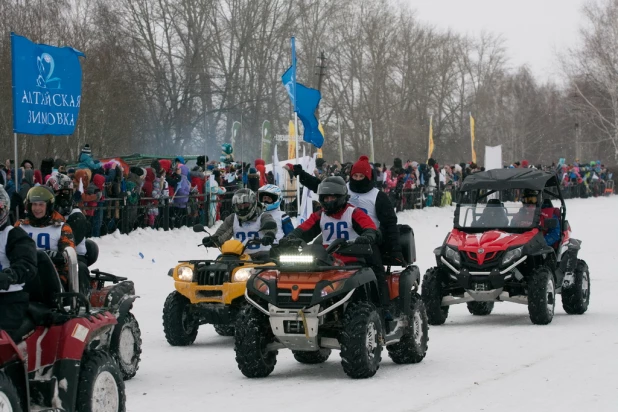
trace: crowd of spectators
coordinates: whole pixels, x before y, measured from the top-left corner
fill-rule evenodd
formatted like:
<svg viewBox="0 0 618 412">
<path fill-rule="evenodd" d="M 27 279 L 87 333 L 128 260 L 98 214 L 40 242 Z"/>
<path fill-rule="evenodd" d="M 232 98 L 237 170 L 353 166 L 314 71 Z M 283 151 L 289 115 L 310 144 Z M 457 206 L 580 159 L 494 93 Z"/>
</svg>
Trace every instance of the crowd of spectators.
<svg viewBox="0 0 618 412">
<path fill-rule="evenodd" d="M 101 162 L 94 158 L 90 147 L 87 143 L 82 149 L 76 165 L 72 168 L 60 159 L 43 159 L 38 170 L 31 160 L 23 160 L 17 168 L 9 161 L 0 166 L 0 184 L 4 185 L 13 205 L 12 220 L 24 215 L 23 202 L 29 189 L 36 185 L 43 185 L 54 173 L 64 173 L 72 179 L 75 205 L 83 211 L 90 223 L 92 236 L 96 237 L 120 229 L 125 232 L 140 227 L 165 228 L 191 225 L 198 222 L 209 226 L 231 214 L 231 198 L 238 188 L 247 187 L 255 191 L 266 184 L 278 184 L 283 191 L 282 208 L 292 216 L 296 211 L 296 181 L 302 167 L 290 163 L 283 165 L 284 176 L 277 183 L 272 171 L 267 172 L 264 160 L 256 159 L 252 164 L 236 162 L 229 156 L 223 161 L 210 161 L 206 156 L 199 156 L 195 164 L 189 166 L 183 157 L 153 159 L 148 167 L 129 166 L 117 160 Z M 395 158 L 391 166 L 381 163 L 372 163 L 372 176 L 376 187 L 387 194 L 396 210 L 450 205 L 454 199 L 454 193 L 466 176 L 485 170 L 473 162 L 441 165 L 432 157 L 425 163 Z M 612 173 L 599 161 L 534 165 L 523 159 L 503 167 L 510 168 L 535 168 L 555 173 L 562 184 L 565 197 L 600 196 L 613 189 Z M 331 176 L 340 176 L 349 181 L 353 162 L 341 163 L 337 161 L 330 164 L 318 157 L 314 171 L 306 171 L 321 179 Z M 19 188 L 15 186 L 13 178 L 16 169 L 18 174 Z"/>
</svg>

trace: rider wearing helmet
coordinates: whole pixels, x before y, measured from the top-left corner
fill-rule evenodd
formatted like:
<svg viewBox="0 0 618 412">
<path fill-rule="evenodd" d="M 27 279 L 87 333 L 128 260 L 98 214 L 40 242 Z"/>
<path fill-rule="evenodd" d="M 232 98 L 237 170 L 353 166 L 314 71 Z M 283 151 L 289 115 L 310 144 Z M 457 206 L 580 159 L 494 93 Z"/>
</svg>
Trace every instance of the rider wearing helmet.
<svg viewBox="0 0 618 412">
<path fill-rule="evenodd" d="M 513 218 L 511 222 L 512 227 L 532 228 L 536 221 L 539 227 L 544 228 L 544 222 L 546 217 L 551 217 L 542 213 L 541 206 L 541 192 L 538 190 L 528 189 L 524 189 L 522 196 L 522 200 L 523 206 Z M 544 234 L 544 239 L 548 245 L 552 245 L 560 239 L 560 229 L 558 225 L 549 229 Z"/>
<path fill-rule="evenodd" d="M 325 248 L 337 239 L 344 239 L 359 244 L 366 244 L 377 245 L 380 237 L 380 233 L 372 219 L 361 209 L 348 203 L 349 197 L 347 186 L 343 178 L 337 176 L 324 179 L 318 188 L 319 202 L 323 209 L 314 213 L 304 222 L 295 229 L 285 238 L 280 241 L 280 245 L 285 246 L 289 239 L 299 238 L 306 242 L 309 242 L 322 233 L 322 242 Z M 365 260 L 373 269 L 379 284 L 382 303 L 387 309 L 390 300 L 380 253 L 378 248 L 374 248 L 372 256 Z M 335 255 L 345 263 L 356 261 L 355 257 Z"/>
<path fill-rule="evenodd" d="M 73 180 L 66 175 L 60 173 L 56 173 L 49 178 L 46 184 L 53 190 L 55 196 L 54 209 L 62 215 L 71 228 L 74 238 L 76 252 L 78 256 L 79 273 L 80 281 L 80 288 L 84 294 L 88 295 L 90 291 L 90 277 L 87 262 L 86 236 L 88 229 L 88 222 L 82 211 L 78 208 L 74 207 L 75 194 Z"/>
<path fill-rule="evenodd" d="M 276 223 L 273 217 L 269 214 L 263 213 L 263 207 L 258 202 L 255 193 L 249 189 L 239 189 L 234 194 L 232 200 L 232 208 L 234 213 L 226 218 L 214 235 L 204 237 L 203 242 L 204 246 L 218 246 L 233 237 L 242 242 L 251 239 L 261 239 L 261 244 L 252 244 L 247 247 L 247 252 L 255 261 L 268 256 L 271 246 L 275 240 L 276 235 L 274 230 L 264 230 L 262 236 L 259 230 L 264 223 L 272 221 Z"/>
<path fill-rule="evenodd" d="M 3 186 L 0 184 L 0 330 L 5 330 L 15 342 L 21 340 L 21 336 L 15 335 L 27 313 L 29 298 L 28 294 L 24 290 L 25 284 L 35 281 L 37 273 L 37 263 L 36 248 L 34 242 L 23 229 L 12 227 L 9 221 L 10 202 L 9 197 Z"/>
<path fill-rule="evenodd" d="M 405 264 L 399 241 L 399 230 L 397 225 L 398 219 L 388 195 L 375 187 L 375 173 L 372 169 L 367 156 L 360 156 L 359 160 L 353 165 L 350 171 L 350 179 L 348 186 L 350 198 L 349 203 L 358 208 L 362 209 L 372 220 L 381 233 L 383 241 L 380 246 L 382 254 L 403 265 Z M 294 165 L 294 174 L 299 177 L 300 183 L 316 193 L 321 180 L 302 170 L 302 165 Z"/>
<path fill-rule="evenodd" d="M 50 257 L 56 266 L 64 286 L 68 291 L 68 264 L 63 255 L 63 251 L 68 247 L 75 248 L 73 233 L 71 228 L 66 222 L 63 216 L 58 212 L 53 209 L 55 198 L 54 194 L 49 187 L 43 186 L 37 186 L 30 189 L 27 194 L 25 202 L 26 214 L 26 218 L 18 221 L 15 225 L 21 227 L 35 241 L 37 249 L 45 251 Z"/>
<path fill-rule="evenodd" d="M 258 191 L 258 200 L 263 205 L 265 210 L 264 213 L 269 214 L 273 217 L 277 225 L 276 243 L 282 238 L 290 233 L 294 228 L 294 227 L 290 218 L 287 214 L 280 209 L 281 197 L 282 193 L 280 187 L 270 184 L 268 184 L 261 187 Z"/>
</svg>

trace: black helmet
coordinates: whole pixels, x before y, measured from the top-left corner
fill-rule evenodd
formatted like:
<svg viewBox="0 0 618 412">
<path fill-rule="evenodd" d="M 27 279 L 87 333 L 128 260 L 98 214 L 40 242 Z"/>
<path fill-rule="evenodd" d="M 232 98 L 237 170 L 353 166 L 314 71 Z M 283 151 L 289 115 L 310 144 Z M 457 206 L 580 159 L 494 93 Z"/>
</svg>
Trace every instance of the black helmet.
<svg viewBox="0 0 618 412">
<path fill-rule="evenodd" d="M 46 221 L 51 215 L 53 211 L 53 206 L 55 201 L 55 197 L 53 192 L 51 188 L 47 186 L 35 186 L 28 191 L 25 202 L 26 210 L 28 216 L 33 223 L 41 223 Z M 46 202 L 46 213 L 44 217 L 37 219 L 32 213 L 32 204 L 38 202 Z"/>
<path fill-rule="evenodd" d="M 243 221 L 250 220 L 255 214 L 257 207 L 257 198 L 255 194 L 252 190 L 244 188 L 246 189 L 240 189 L 235 192 L 232 199 L 232 204 L 233 210 L 237 217 L 239 221 Z"/>
<path fill-rule="evenodd" d="M 7 222 L 9 218 L 10 208 L 10 199 L 7 193 L 4 188 L 4 186 L 0 185 L 0 228 Z"/>
<path fill-rule="evenodd" d="M 537 204 L 540 194 L 541 193 L 537 190 L 529 189 L 524 189 L 522 197 L 522 202 L 525 204 Z"/>
<path fill-rule="evenodd" d="M 74 187 L 72 179 L 66 175 L 60 173 L 50 177 L 47 182 L 47 186 L 53 190 L 55 195 L 55 206 L 57 211 L 64 216 L 69 215 L 73 208 Z"/>
<path fill-rule="evenodd" d="M 347 186 L 342 177 L 335 176 L 325 178 L 320 184 L 318 188 L 319 201 L 326 214 L 329 215 L 334 214 L 344 208 L 347 203 L 349 198 Z M 335 196 L 336 200 L 328 202 L 324 200 L 326 196 Z"/>
</svg>

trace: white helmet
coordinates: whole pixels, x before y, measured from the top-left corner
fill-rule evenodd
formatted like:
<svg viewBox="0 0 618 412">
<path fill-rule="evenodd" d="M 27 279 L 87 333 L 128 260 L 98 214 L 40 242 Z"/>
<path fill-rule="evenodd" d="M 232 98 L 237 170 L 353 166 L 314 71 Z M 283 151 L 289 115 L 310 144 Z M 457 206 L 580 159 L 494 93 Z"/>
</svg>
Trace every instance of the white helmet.
<svg viewBox="0 0 618 412">
<path fill-rule="evenodd" d="M 267 184 L 258 189 L 258 199 L 265 207 L 266 211 L 276 210 L 280 207 L 282 192 L 278 186 L 270 184 Z M 264 195 L 266 195 L 273 199 L 273 202 L 268 204 L 264 203 L 262 199 Z"/>
</svg>

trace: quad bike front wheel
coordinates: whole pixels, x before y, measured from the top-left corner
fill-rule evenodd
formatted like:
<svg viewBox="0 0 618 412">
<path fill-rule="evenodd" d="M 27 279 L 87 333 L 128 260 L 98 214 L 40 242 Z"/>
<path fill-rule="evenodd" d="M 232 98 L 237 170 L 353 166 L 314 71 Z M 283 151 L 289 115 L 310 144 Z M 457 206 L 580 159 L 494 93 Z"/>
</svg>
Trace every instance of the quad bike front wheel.
<svg viewBox="0 0 618 412">
<path fill-rule="evenodd" d="M 533 324 L 544 325 L 549 324 L 553 319 L 555 307 L 555 282 L 552 272 L 546 266 L 542 266 L 534 270 L 528 283 L 528 309 L 530 318 Z"/>
<path fill-rule="evenodd" d="M 177 291 L 173 291 L 168 297 L 165 302 L 163 310 L 163 325 L 166 338 L 169 344 L 173 346 L 187 346 L 193 344 L 196 338 L 198 332 L 199 324 L 190 311 L 191 305 L 190 300 Z"/>
<path fill-rule="evenodd" d="M 303 364 L 318 364 L 323 363 L 327 361 L 331 353 L 331 349 L 323 348 L 316 351 L 293 351 L 293 354 L 296 361 Z"/>
<path fill-rule="evenodd" d="M 380 365 L 383 340 L 383 329 L 380 317 L 376 308 L 372 303 L 366 302 L 355 302 L 349 304 L 344 314 L 343 323 L 343 328 L 340 337 L 342 365 L 345 373 L 353 379 L 369 378 L 375 375 Z"/>
<path fill-rule="evenodd" d="M 217 334 L 221 336 L 234 336 L 235 332 L 235 329 L 233 324 L 213 324 L 214 328 Z"/>
<path fill-rule="evenodd" d="M 437 266 L 428 270 L 424 276 L 422 283 L 421 294 L 426 311 L 429 325 L 440 325 L 444 324 L 448 316 L 449 306 L 442 306 L 441 302 L 443 297 L 441 279 L 440 280 L 441 271 Z"/>
<path fill-rule="evenodd" d="M 92 351 L 85 354 L 82 360 L 78 388 L 76 406 L 75 410 L 82 412 L 124 412 L 126 409 L 126 404 L 125 387 L 121 372 L 115 361 L 108 353 L 101 351 Z"/>
<path fill-rule="evenodd" d="M 389 355 L 393 361 L 398 364 L 412 364 L 421 362 L 426 355 L 428 347 L 428 328 L 429 330 L 427 315 L 422 299 L 416 292 L 411 296 L 411 310 L 412 314 L 409 320 L 408 330 L 398 343 L 390 345 L 386 347 Z"/>
<path fill-rule="evenodd" d="M 235 343 L 234 347 L 238 368 L 246 377 L 253 378 L 265 377 L 271 374 L 276 364 L 278 351 L 271 351 L 267 350 L 267 345 L 275 341 L 268 317 L 252 306 L 248 306 L 240 312 L 235 329 Z"/>
<path fill-rule="evenodd" d="M 470 302 L 467 302 L 467 307 L 470 314 L 477 316 L 486 316 L 491 314 L 494 307 L 494 302 L 479 302 L 474 301 Z"/>
<path fill-rule="evenodd" d="M 22 412 L 22 408 L 20 398 L 16 388 L 9 378 L 4 373 L 0 372 L 0 412 Z"/>
<path fill-rule="evenodd" d="M 588 267 L 585 261 L 578 259 L 573 281 L 570 285 L 563 286 L 562 293 L 562 305 L 564 310 L 569 314 L 584 314 L 588 308 L 590 297 L 590 275 Z"/>
<path fill-rule="evenodd" d="M 128 380 L 135 376 L 139 367 L 142 349 L 141 333 L 138 322 L 131 312 L 127 312 L 118 318 L 118 323 L 115 327 L 112 335 L 111 344 L 111 350 L 114 357 L 117 361 L 124 379 Z"/>
</svg>

